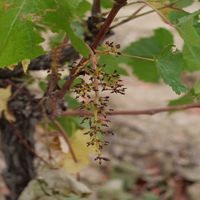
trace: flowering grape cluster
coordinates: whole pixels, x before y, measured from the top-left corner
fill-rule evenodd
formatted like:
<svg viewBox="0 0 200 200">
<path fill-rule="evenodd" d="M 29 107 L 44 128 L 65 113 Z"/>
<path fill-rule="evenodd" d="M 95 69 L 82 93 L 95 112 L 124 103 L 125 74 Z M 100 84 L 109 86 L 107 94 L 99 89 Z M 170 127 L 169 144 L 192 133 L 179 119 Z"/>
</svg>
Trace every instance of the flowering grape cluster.
<svg viewBox="0 0 200 200">
<path fill-rule="evenodd" d="M 89 124 L 90 128 L 85 134 L 90 136 L 90 140 L 87 142 L 87 146 L 94 146 L 96 151 L 96 156 L 95 160 L 98 160 L 101 165 L 102 160 L 107 161 L 109 159 L 102 156 L 102 150 L 104 146 L 110 143 L 105 139 L 106 135 L 113 134 L 113 132 L 108 129 L 110 121 L 108 118 L 108 114 L 113 110 L 108 107 L 109 99 L 108 92 L 113 93 L 125 95 L 125 89 L 121 79 L 120 79 L 119 75 L 115 69 L 112 73 L 106 73 L 105 70 L 106 65 L 102 65 L 96 64 L 96 68 L 91 65 L 93 64 L 89 64 L 83 68 L 80 73 L 79 79 L 79 83 L 75 85 L 74 90 L 76 96 L 81 102 L 80 110 L 85 111 L 89 111 L 87 112 L 91 113 L 83 118 L 82 122 L 83 124 L 86 120 Z M 96 53 L 94 57 L 97 57 Z"/>
</svg>

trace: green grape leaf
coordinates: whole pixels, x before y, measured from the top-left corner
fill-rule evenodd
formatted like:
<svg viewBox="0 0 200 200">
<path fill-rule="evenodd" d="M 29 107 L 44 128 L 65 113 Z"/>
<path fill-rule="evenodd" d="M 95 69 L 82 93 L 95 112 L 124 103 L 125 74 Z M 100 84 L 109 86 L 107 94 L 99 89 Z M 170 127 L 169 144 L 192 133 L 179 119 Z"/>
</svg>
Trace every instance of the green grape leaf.
<svg viewBox="0 0 200 200">
<path fill-rule="evenodd" d="M 123 75 L 128 75 L 126 70 L 121 67 L 120 64 L 126 62 L 126 58 L 120 55 L 121 56 L 115 56 L 111 55 L 107 54 L 109 55 L 102 55 L 100 58 L 99 63 L 103 65 L 106 64 L 106 67 L 104 69 L 105 72 L 110 74 L 114 71 L 116 70 L 118 74 Z"/>
<path fill-rule="evenodd" d="M 154 35 L 148 38 L 143 38 L 133 43 L 129 46 L 123 51 L 124 55 L 129 55 L 129 59 L 128 64 L 132 66 L 135 75 L 142 80 L 150 82 L 158 82 L 161 76 L 165 83 L 172 87 L 173 90 L 178 94 L 188 91 L 181 83 L 180 77 L 184 63 L 181 53 L 177 51 L 173 53 L 171 50 L 173 42 L 173 37 L 170 32 L 162 28 L 158 28 L 160 29 L 156 29 Z"/>
<path fill-rule="evenodd" d="M 132 67 L 133 71 L 134 74 L 140 79 L 147 82 L 151 82 L 155 83 L 159 81 L 160 77 L 159 73 L 156 66 L 156 61 L 155 59 L 165 47 L 171 44 L 173 44 L 173 37 L 171 33 L 167 30 L 163 28 L 159 28 L 154 31 L 154 35 L 150 37 L 146 38 L 143 38 L 137 41 L 130 44 L 129 46 L 124 49 L 122 55 L 123 53 L 126 55 L 130 55 L 127 63 Z"/>
<path fill-rule="evenodd" d="M 193 89 L 193 94 L 196 99 L 196 101 L 200 102 L 200 80 L 196 82 L 192 89 Z"/>
<path fill-rule="evenodd" d="M 172 100 L 170 100 L 168 104 L 169 106 L 184 105 L 190 104 L 194 102 L 194 100 L 193 95 L 189 92 L 188 94 L 184 95 L 179 98 Z"/>
<path fill-rule="evenodd" d="M 181 52 L 177 50 L 174 52 L 172 52 L 172 48 L 173 47 L 169 46 L 159 55 L 156 61 L 157 67 L 159 71 L 160 76 L 161 76 L 165 83 L 169 85 L 178 95 L 187 91 L 186 87 L 181 83 L 180 75 L 181 75 L 183 64 L 184 66 L 183 58 Z"/>
<path fill-rule="evenodd" d="M 189 6 L 195 1 L 193 0 L 170 0 L 170 2 L 175 4 L 176 6 L 181 8 Z"/>
<path fill-rule="evenodd" d="M 79 7 L 85 0 L 77 0 L 71 1 L 65 0 L 61 1 L 53 0 L 47 0 L 43 1 L 39 0 L 1 0 L 0 5 L 0 67 L 15 64 L 25 59 L 31 59 L 43 54 L 44 52 L 40 45 L 43 40 L 39 32 L 44 26 L 56 32 L 65 31 L 67 35 L 75 49 L 85 57 L 89 56 L 89 50 L 87 46 L 83 41 L 76 33 L 71 25 L 71 22 L 76 19 Z M 84 8 L 84 13 L 86 8 Z"/>
<path fill-rule="evenodd" d="M 49 37 L 49 41 L 48 44 L 50 47 L 52 49 L 59 45 L 60 44 L 61 44 L 64 39 L 66 34 L 64 33 L 66 32 L 62 31 L 60 32 L 55 35 Z"/>
<path fill-rule="evenodd" d="M 183 55 L 184 59 L 186 63 L 185 68 L 185 70 L 192 71 L 199 70 L 200 68 L 200 40 L 199 27 L 200 23 L 198 22 L 199 18 L 198 15 L 200 14 L 200 10 L 194 13 L 180 12 L 175 12 L 171 13 L 170 18 L 180 35 L 183 39 L 184 40 Z"/>
<path fill-rule="evenodd" d="M 188 93 L 180 97 L 180 98 L 169 101 L 169 104 L 167 104 L 171 106 L 178 105 L 182 105 L 189 104 L 197 102 L 200 102 L 200 80 L 198 81 L 194 84 L 194 85 L 189 91 Z"/>
<path fill-rule="evenodd" d="M 72 136 L 78 128 L 79 128 L 75 119 L 75 117 L 63 116 L 61 117 L 60 117 L 57 119 L 58 121 L 62 126 L 66 132 L 69 136 Z"/>
<path fill-rule="evenodd" d="M 146 82 L 157 83 L 159 82 L 160 77 L 157 70 L 156 66 L 155 61 L 151 61 L 145 60 L 135 59 L 136 58 L 132 59 L 129 59 L 131 60 L 127 63 L 131 66 L 132 66 L 133 72 L 139 79 Z"/>
<path fill-rule="evenodd" d="M 85 0 L 82 0 L 76 8 L 75 11 L 76 15 L 81 17 L 84 16 L 87 11 L 90 11 L 92 6 L 90 5 L 92 4 Z"/>
<path fill-rule="evenodd" d="M 63 1 L 70 9 L 71 13 L 73 13 L 73 11 L 77 9 L 80 5 L 82 2 L 82 0 L 75 0 L 71 1 L 67 0 L 63 0 Z M 57 2 L 56 2 L 57 4 L 59 3 Z"/>
<path fill-rule="evenodd" d="M 79 108 L 80 104 L 77 100 L 78 99 L 73 98 L 70 94 L 66 94 L 64 98 L 68 105 L 68 108 L 72 109 L 76 109 Z"/>
<path fill-rule="evenodd" d="M 195 94 L 200 94 L 200 81 L 198 81 L 193 87 Z"/>
<path fill-rule="evenodd" d="M 112 7 L 114 2 L 114 0 L 102 0 L 101 4 L 102 2 L 102 7 L 107 9 Z"/>
<path fill-rule="evenodd" d="M 51 10 L 45 14 L 43 19 L 42 22 L 43 23 L 52 29 L 52 31 L 59 32 L 63 29 L 66 33 L 75 49 L 85 57 L 88 57 L 89 53 L 90 53 L 88 48 L 86 44 L 78 36 L 72 28 L 71 21 L 73 14 L 73 10 L 75 10 L 79 4 L 77 3 L 70 3 L 67 0 L 63 1 L 55 1 L 53 7 L 56 8 Z M 76 0 L 80 3 L 82 1 L 78 0 Z"/>
<path fill-rule="evenodd" d="M 193 20 L 194 18 L 193 23 L 193 24 L 195 28 L 195 29 L 199 35 L 200 37 L 200 15 L 195 15 L 197 16 L 194 16 Z"/>
<path fill-rule="evenodd" d="M 66 132 L 69 136 L 73 136 L 74 133 L 79 129 L 89 129 L 90 127 L 88 121 L 83 122 L 85 123 L 80 123 L 82 122 L 82 118 L 78 117 L 80 116 L 76 116 L 70 117 L 72 116 L 62 116 L 57 119 L 58 121 L 62 126 Z M 51 123 L 51 127 L 55 127 L 52 125 Z"/>
<path fill-rule="evenodd" d="M 69 37 L 71 42 L 76 50 L 80 53 L 85 57 L 87 58 L 89 56 L 90 52 L 89 48 L 86 45 L 83 40 L 78 37 L 74 32 L 71 27 L 72 26 L 68 26 L 68 28 L 66 25 L 65 30 L 67 32 L 68 36 Z"/>
<path fill-rule="evenodd" d="M 39 45 L 43 40 L 35 31 L 34 28 L 33 23 L 25 18 L 23 18 L 23 14 L 25 10 L 28 0 L 24 0 L 8 1 L 2 0 L 0 6 L 0 62 L 0 67 L 17 63 L 22 60 L 27 59 L 31 59 L 40 55 L 44 53 L 42 49 Z"/>
</svg>

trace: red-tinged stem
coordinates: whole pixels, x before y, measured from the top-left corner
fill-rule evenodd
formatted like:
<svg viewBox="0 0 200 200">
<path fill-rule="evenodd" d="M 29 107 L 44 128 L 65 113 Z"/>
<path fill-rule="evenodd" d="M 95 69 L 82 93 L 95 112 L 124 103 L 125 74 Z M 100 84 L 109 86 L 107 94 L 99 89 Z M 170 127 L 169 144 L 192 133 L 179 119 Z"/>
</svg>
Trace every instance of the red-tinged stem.
<svg viewBox="0 0 200 200">
<path fill-rule="evenodd" d="M 97 47 L 101 42 L 107 32 L 108 31 L 111 24 L 117 14 L 122 7 L 126 5 L 127 1 L 128 0 L 116 0 L 109 14 L 96 37 L 95 38 L 93 42 L 90 46 L 92 50 L 95 50 Z M 69 77 L 68 81 L 67 79 L 63 87 L 58 94 L 59 99 L 60 98 L 63 98 L 65 94 L 70 88 L 74 80 L 78 75 L 79 68 L 82 69 L 82 65 L 83 67 L 86 62 L 87 64 L 87 59 L 83 57 L 77 66 L 72 69 L 69 76 Z"/>
<path fill-rule="evenodd" d="M 101 13 L 101 0 L 93 0 L 92 13 L 93 16 L 95 16 Z"/>
<path fill-rule="evenodd" d="M 119 111 L 112 111 L 107 113 L 107 115 L 111 116 L 122 115 L 153 115 L 159 113 L 173 111 L 178 111 L 190 109 L 195 108 L 200 108 L 200 104 L 189 104 L 187 105 L 183 105 L 171 106 L 158 108 L 154 108 L 142 110 L 137 110 Z M 67 111 L 62 113 L 61 115 L 64 116 L 91 116 L 92 114 L 91 112 L 85 111 L 76 110 L 74 111 Z"/>
<path fill-rule="evenodd" d="M 95 39 L 91 45 L 91 46 L 92 49 L 96 49 L 97 47 L 101 42 L 107 32 L 108 31 L 111 24 L 117 14 L 122 7 L 126 5 L 127 1 L 128 0 L 116 0 L 116 1 L 111 10 L 102 27 L 97 35 Z"/>
</svg>

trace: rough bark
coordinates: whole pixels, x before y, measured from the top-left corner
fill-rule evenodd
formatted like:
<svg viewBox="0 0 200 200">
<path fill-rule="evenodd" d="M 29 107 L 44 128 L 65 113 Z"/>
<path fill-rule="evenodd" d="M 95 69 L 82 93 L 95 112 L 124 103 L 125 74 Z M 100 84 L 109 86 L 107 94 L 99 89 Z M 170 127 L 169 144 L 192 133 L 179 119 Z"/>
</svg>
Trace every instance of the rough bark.
<svg viewBox="0 0 200 200">
<path fill-rule="evenodd" d="M 9 103 L 9 107 L 16 119 L 16 123 L 11 123 L 7 121 L 4 117 L 1 117 L 0 122 L 0 138 L 1 150 L 4 156 L 6 165 L 6 169 L 2 173 L 3 178 L 7 186 L 11 193 L 5 198 L 8 200 L 17 200 L 19 196 L 28 183 L 36 174 L 34 166 L 34 153 L 30 150 L 34 148 L 34 138 L 33 136 L 35 124 L 40 117 L 40 113 L 38 109 L 38 103 L 30 93 L 24 87 L 14 99 Z"/>
</svg>

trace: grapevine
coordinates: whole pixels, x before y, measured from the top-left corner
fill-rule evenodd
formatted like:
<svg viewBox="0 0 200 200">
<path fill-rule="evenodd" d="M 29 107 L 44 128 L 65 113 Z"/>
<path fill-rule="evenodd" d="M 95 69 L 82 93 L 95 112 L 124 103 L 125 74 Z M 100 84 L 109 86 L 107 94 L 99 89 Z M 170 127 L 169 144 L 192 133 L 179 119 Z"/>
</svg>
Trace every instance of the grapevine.
<svg viewBox="0 0 200 200">
<path fill-rule="evenodd" d="M 200 9 L 190 12 L 186 10 L 187 6 L 194 5 L 196 1 L 190 0 L 164 0 L 160 1 L 148 0 L 137 1 L 133 0 L 95 0 L 91 1 L 87 0 L 62 1 L 52 0 L 39 1 L 15 0 L 2 0 L 0 6 L 0 122 L 1 149 L 6 161 L 6 168 L 2 175 L 10 193 L 6 199 L 17 200 L 24 189 L 30 181 L 36 177 L 35 158 L 43 165 L 52 168 L 61 168 L 71 162 L 76 166 L 80 166 L 83 156 L 73 144 L 73 139 L 77 137 L 76 133 L 81 132 L 80 139 L 83 135 L 87 140 L 84 145 L 94 150 L 92 157 L 100 164 L 111 159 L 103 154 L 104 147 L 111 143 L 107 138 L 114 134 L 110 127 L 111 122 L 110 117 L 116 115 L 151 115 L 163 112 L 179 111 L 188 109 L 199 108 L 200 84 L 199 80 L 188 86 L 184 81 L 184 77 L 189 74 L 200 70 Z M 126 91 L 121 75 L 128 75 L 132 72 L 139 80 L 156 84 L 165 82 L 180 98 L 170 101 L 168 105 L 160 108 L 151 108 L 143 110 L 113 110 L 109 103 L 111 94 L 125 95 Z M 141 17 L 148 15 L 154 12 L 168 28 L 158 28 L 152 31 L 151 36 L 135 39 L 126 46 L 113 42 L 111 38 L 117 32 L 116 28 Z M 39 126 L 43 130 L 49 151 L 47 159 L 39 154 L 43 152 L 36 152 L 34 136 Z M 183 47 L 177 47 L 171 31 L 172 27 L 183 41 Z M 56 162 L 57 157 L 50 154 L 56 149 L 68 161 Z M 127 16 L 120 16 L 120 11 L 129 7 L 135 10 Z M 46 74 L 43 78 L 34 76 L 34 73 L 42 74 L 46 69 Z M 80 178 L 79 172 L 75 174 Z M 32 90 L 33 85 L 38 85 Z M 91 155 L 87 155 L 88 161 Z"/>
</svg>

